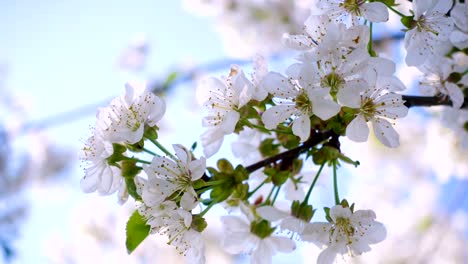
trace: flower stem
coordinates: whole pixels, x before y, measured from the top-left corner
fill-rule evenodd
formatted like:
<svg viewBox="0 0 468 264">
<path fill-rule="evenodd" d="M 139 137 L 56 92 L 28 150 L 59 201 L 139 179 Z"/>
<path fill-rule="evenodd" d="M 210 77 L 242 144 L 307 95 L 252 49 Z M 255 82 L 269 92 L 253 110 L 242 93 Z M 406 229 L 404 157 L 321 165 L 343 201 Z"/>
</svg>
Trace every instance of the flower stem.
<svg viewBox="0 0 468 264">
<path fill-rule="evenodd" d="M 336 205 L 340 204 L 340 201 L 338 192 L 337 175 L 337 160 L 333 160 L 333 175 L 334 189 L 334 193 L 335 203 Z"/>
<path fill-rule="evenodd" d="M 213 201 L 198 215 L 201 217 L 203 217 L 211 208 L 212 207 L 217 203 L 214 201 Z"/>
<path fill-rule="evenodd" d="M 160 144 L 157 140 L 149 139 L 152 143 L 168 156 L 170 157 L 174 160 L 176 160 L 175 156 L 170 153 L 165 147 Z"/>
<path fill-rule="evenodd" d="M 267 182 L 268 178 L 266 178 L 262 183 L 258 185 L 255 189 L 248 193 L 247 198 L 247 199 L 249 198 L 257 191 Z"/>
<path fill-rule="evenodd" d="M 157 157 L 159 157 L 159 155 L 152 151 L 146 148 L 143 148 L 142 150 L 147 153 Z"/>
<path fill-rule="evenodd" d="M 272 207 L 273 206 L 276 200 L 278 195 L 281 188 L 281 186 L 277 186 L 277 188 L 273 199 L 271 203 Z"/>
<path fill-rule="evenodd" d="M 274 191 L 276 186 L 274 184 L 273 186 L 266 199 L 265 198 L 265 203 L 269 203 L 268 202 L 273 192 Z"/>
<path fill-rule="evenodd" d="M 387 1 L 382 1 L 382 3 L 383 3 L 393 12 L 397 14 L 401 17 L 405 17 L 407 16 L 403 14 L 394 8 L 390 5 L 385 2 Z"/>
<path fill-rule="evenodd" d="M 375 57 L 376 55 L 375 51 L 373 49 L 373 24 L 374 23 L 370 22 L 369 27 L 370 34 L 369 41 L 367 46 L 368 52 L 370 56 Z"/>
<path fill-rule="evenodd" d="M 325 164 L 325 161 L 320 167 L 311 185 L 310 186 L 308 191 L 304 199 L 303 203 L 308 203 L 308 200 L 311 194 L 312 190 L 314 187 Z"/>
<path fill-rule="evenodd" d="M 209 181 L 204 183 L 205 188 L 207 186 L 209 186 L 218 185 L 223 183 L 227 181 L 228 180 L 218 180 L 214 181 Z"/>
<path fill-rule="evenodd" d="M 125 158 L 125 160 L 131 160 L 137 162 L 139 162 L 145 164 L 151 164 L 151 162 L 144 160 L 139 159 L 134 157 L 127 157 L 129 158 Z"/>
</svg>

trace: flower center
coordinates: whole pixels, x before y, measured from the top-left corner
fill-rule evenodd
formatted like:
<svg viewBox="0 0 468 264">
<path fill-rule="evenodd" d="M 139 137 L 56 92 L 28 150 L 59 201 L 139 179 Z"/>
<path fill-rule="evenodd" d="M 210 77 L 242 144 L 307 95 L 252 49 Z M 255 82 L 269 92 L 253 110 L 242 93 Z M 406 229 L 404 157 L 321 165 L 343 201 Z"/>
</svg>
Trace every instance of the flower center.
<svg viewBox="0 0 468 264">
<path fill-rule="evenodd" d="M 426 18 L 423 16 L 421 16 L 419 20 L 414 21 L 412 28 L 416 27 L 418 32 L 420 32 L 424 31 L 432 33 L 437 36 L 438 36 L 439 33 L 428 25 L 426 22 Z"/>
<path fill-rule="evenodd" d="M 293 101 L 296 105 L 296 109 L 299 109 L 301 112 L 306 113 L 310 113 L 312 110 L 312 103 L 309 98 L 309 97 L 304 90 L 303 92 L 298 95 Z"/>
<path fill-rule="evenodd" d="M 325 88 L 328 87 L 330 88 L 330 93 L 335 100 L 336 96 L 339 90 L 344 84 L 345 82 L 343 78 L 334 71 L 333 72 L 327 75 L 321 79 L 321 87 Z"/>
<path fill-rule="evenodd" d="M 351 238 L 354 234 L 355 233 L 355 229 L 351 224 L 349 219 L 347 218 L 337 218 L 335 224 L 334 230 L 338 230 L 338 233 L 343 235 L 346 236 L 347 242 L 349 244 L 353 243 L 352 242 Z"/>
<path fill-rule="evenodd" d="M 350 14 L 354 14 L 355 15 L 360 16 L 360 11 L 359 7 L 363 4 L 364 0 L 346 0 L 342 3 L 340 3 L 340 7 L 341 7 L 347 10 Z"/>
<path fill-rule="evenodd" d="M 367 98 L 361 103 L 361 107 L 360 111 L 364 117 L 366 121 L 368 121 L 372 119 L 375 115 L 376 110 L 376 106 L 373 101 L 369 98 Z"/>
</svg>

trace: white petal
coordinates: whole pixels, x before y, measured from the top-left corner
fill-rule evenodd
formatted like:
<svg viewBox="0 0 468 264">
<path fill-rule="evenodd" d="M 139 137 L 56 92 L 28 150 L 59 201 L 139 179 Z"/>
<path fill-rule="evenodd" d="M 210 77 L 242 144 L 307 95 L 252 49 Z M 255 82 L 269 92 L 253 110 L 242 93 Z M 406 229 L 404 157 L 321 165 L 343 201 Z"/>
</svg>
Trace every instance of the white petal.
<svg viewBox="0 0 468 264">
<path fill-rule="evenodd" d="M 98 175 L 94 174 L 86 174 L 85 172 L 85 176 L 81 179 L 80 184 L 81 190 L 86 193 L 90 193 L 95 191 L 97 190 L 98 180 Z"/>
<path fill-rule="evenodd" d="M 188 164 L 191 156 L 188 150 L 183 145 L 179 144 L 173 144 L 173 148 L 175 152 L 176 155 L 183 164 Z"/>
<path fill-rule="evenodd" d="M 166 108 L 165 102 L 160 98 L 157 96 L 151 96 L 152 100 L 153 101 L 148 103 L 150 103 L 150 109 L 148 119 L 148 125 L 152 127 L 156 125 L 156 124 L 163 116 L 165 114 Z"/>
<path fill-rule="evenodd" d="M 389 13 L 387 8 L 383 3 L 377 2 L 372 2 L 370 3 L 366 3 L 362 4 L 360 9 L 364 18 L 372 22 L 384 22 L 388 21 L 389 17 Z"/>
<path fill-rule="evenodd" d="M 265 90 L 274 95 L 281 98 L 289 98 L 293 97 L 298 94 L 297 93 L 294 86 L 292 85 L 286 77 L 276 72 L 269 72 L 265 77 L 261 83 L 261 85 Z"/>
<path fill-rule="evenodd" d="M 191 180 L 193 181 L 197 180 L 201 178 L 205 172 L 206 166 L 206 161 L 205 157 L 201 157 L 200 159 L 191 161 L 189 164 L 188 168 L 191 175 Z"/>
<path fill-rule="evenodd" d="M 226 135 L 229 134 L 233 133 L 236 125 L 239 120 L 240 116 L 240 114 L 236 111 L 228 111 L 225 116 L 225 118 L 220 127 Z"/>
<path fill-rule="evenodd" d="M 460 108 L 462 105 L 464 101 L 464 95 L 460 88 L 455 84 L 453 83 L 447 83 L 446 86 L 447 91 L 450 98 L 453 103 L 453 107 L 458 108 Z"/>
<path fill-rule="evenodd" d="M 382 241 L 386 238 L 387 233 L 386 229 L 382 223 L 375 221 L 374 221 L 372 226 L 366 230 L 366 233 L 364 238 L 369 244 L 373 244 L 378 243 Z"/>
<path fill-rule="evenodd" d="M 371 250 L 370 246 L 364 241 L 361 240 L 363 239 L 357 239 L 357 241 L 353 241 L 349 246 L 353 254 L 358 255 L 363 254 L 361 253 L 367 252 Z"/>
<path fill-rule="evenodd" d="M 273 245 L 275 249 L 276 250 L 280 252 L 287 253 L 294 251 L 296 247 L 294 241 L 289 238 L 285 237 L 273 236 L 269 238 Z"/>
<path fill-rule="evenodd" d="M 418 19 L 420 15 L 421 15 L 425 12 L 434 7 L 439 0 L 414 0 L 413 3 L 413 10 L 415 14 L 415 19 Z M 445 0 L 441 0 L 443 1 Z"/>
<path fill-rule="evenodd" d="M 359 108 L 361 104 L 361 92 L 363 92 L 366 88 L 367 84 L 368 83 L 363 80 L 355 80 L 347 82 L 346 82 L 345 86 L 341 89 L 338 91 L 337 96 L 338 101 L 343 105 L 348 107 L 355 108 Z"/>
<path fill-rule="evenodd" d="M 323 245 L 328 244 L 330 237 L 330 231 L 332 224 L 324 222 L 315 222 L 306 225 L 301 235 L 301 239 L 305 241 L 311 242 L 320 247 Z"/>
<path fill-rule="evenodd" d="M 317 264 L 331 264 L 333 263 L 338 252 L 337 251 L 334 247 L 328 247 L 320 253 L 317 260 Z"/>
<path fill-rule="evenodd" d="M 293 123 L 292 130 L 294 135 L 299 136 L 301 141 L 302 142 L 306 141 L 309 138 L 310 134 L 310 120 L 309 116 L 303 115 L 301 115 L 301 116 L 294 120 Z"/>
<path fill-rule="evenodd" d="M 198 199 L 197 199 L 195 191 L 190 186 L 184 193 L 181 198 L 180 204 L 183 209 L 187 210 L 191 210 L 196 207 L 196 206 L 198 203 Z"/>
<path fill-rule="evenodd" d="M 468 34 L 458 30 L 455 30 L 451 33 L 450 38 L 450 42 L 456 47 L 462 50 L 468 47 Z"/>
<path fill-rule="evenodd" d="M 399 146 L 399 136 L 395 129 L 392 127 L 391 123 L 384 119 L 379 118 L 375 118 L 377 119 L 372 120 L 372 123 L 374 131 L 375 136 L 378 138 L 381 143 L 388 147 L 394 148 Z"/>
<path fill-rule="evenodd" d="M 259 241 L 256 249 L 252 252 L 252 256 L 251 263 L 254 264 L 271 264 L 272 262 L 272 257 L 274 253 L 271 242 L 267 239 L 264 239 Z"/>
<path fill-rule="evenodd" d="M 341 108 L 337 103 L 333 101 L 328 99 L 324 99 L 319 97 L 316 97 L 312 99 L 312 112 L 321 119 L 323 120 L 327 120 L 335 115 L 339 112 Z"/>
<path fill-rule="evenodd" d="M 351 218 L 352 214 L 350 209 L 346 207 L 346 208 L 340 205 L 334 205 L 330 210 L 330 216 L 332 219 L 332 220 L 336 222 L 336 219 L 339 218 Z"/>
<path fill-rule="evenodd" d="M 256 209 L 257 212 L 262 218 L 267 220 L 270 221 L 277 221 L 286 217 L 290 215 L 272 206 L 263 206 Z"/>
<path fill-rule="evenodd" d="M 291 49 L 300 50 L 308 50 L 312 48 L 314 43 L 310 37 L 305 35 L 291 35 L 287 33 L 284 33 L 282 37 L 282 43 L 287 47 Z"/>
<path fill-rule="evenodd" d="M 406 90 L 406 87 L 401 80 L 394 76 L 391 76 L 387 77 L 382 77 L 378 78 L 377 82 L 377 86 L 378 84 L 379 88 L 383 88 L 389 91 L 393 92 L 397 91 L 401 91 Z"/>
<path fill-rule="evenodd" d="M 363 142 L 367 141 L 369 133 L 369 129 L 367 123 L 362 115 L 359 114 L 349 123 L 346 129 L 346 136 L 350 139 L 357 142 Z"/>
<path fill-rule="evenodd" d="M 202 146 L 203 146 L 204 155 L 208 158 L 215 154 L 217 152 L 218 152 L 223 142 L 224 137 L 224 133 L 220 130 L 215 128 L 211 128 L 204 132 L 201 137 Z"/>
<path fill-rule="evenodd" d="M 262 115 L 262 121 L 267 129 L 271 129 L 276 128 L 276 127 L 279 123 L 284 121 L 292 116 L 292 114 L 297 110 L 291 105 L 278 105 L 270 108 L 265 111 Z"/>
</svg>

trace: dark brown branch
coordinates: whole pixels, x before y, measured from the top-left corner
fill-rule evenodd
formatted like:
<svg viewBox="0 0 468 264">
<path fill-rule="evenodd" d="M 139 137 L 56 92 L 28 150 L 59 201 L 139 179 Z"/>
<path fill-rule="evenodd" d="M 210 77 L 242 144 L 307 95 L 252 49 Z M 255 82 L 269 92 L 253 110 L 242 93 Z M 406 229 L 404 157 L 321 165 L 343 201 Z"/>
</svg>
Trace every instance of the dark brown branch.
<svg viewBox="0 0 468 264">
<path fill-rule="evenodd" d="M 313 132 L 310 138 L 297 148 L 292 149 L 271 157 L 265 159 L 244 168 L 250 173 L 256 171 L 256 170 L 280 160 L 288 158 L 294 158 L 298 156 L 306 151 L 312 147 L 331 137 L 334 133 L 330 131 L 323 132 Z"/>
<path fill-rule="evenodd" d="M 446 96 L 442 97 L 438 96 L 431 96 L 433 97 L 425 96 L 418 96 L 402 95 L 402 97 L 405 102 L 404 104 L 409 108 L 412 107 L 419 107 L 424 106 L 422 107 L 442 105 L 451 106 L 452 106 L 452 101 Z M 464 102 L 461 107 L 462 108 L 467 108 L 468 110 L 468 98 L 465 98 Z"/>
</svg>

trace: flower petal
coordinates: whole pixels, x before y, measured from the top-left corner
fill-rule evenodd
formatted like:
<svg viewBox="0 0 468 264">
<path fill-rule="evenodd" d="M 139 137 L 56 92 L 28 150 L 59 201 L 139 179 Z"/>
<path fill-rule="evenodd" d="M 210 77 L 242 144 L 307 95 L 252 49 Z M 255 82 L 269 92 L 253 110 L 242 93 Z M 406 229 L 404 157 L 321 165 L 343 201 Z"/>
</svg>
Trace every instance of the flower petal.
<svg viewBox="0 0 468 264">
<path fill-rule="evenodd" d="M 383 3 L 377 2 L 371 2 L 369 3 L 365 3 L 361 5 L 360 10 L 364 18 L 372 22 L 384 22 L 388 21 L 389 17 L 389 13 L 387 8 Z"/>
<path fill-rule="evenodd" d="M 263 206 L 261 207 L 257 208 L 256 212 L 263 218 L 269 221 L 273 221 L 271 222 L 277 221 L 286 217 L 290 215 L 272 206 Z"/>
<path fill-rule="evenodd" d="M 372 123 L 374 131 L 375 136 L 378 138 L 381 143 L 388 147 L 394 148 L 399 146 L 399 136 L 395 129 L 393 128 L 391 123 L 384 119 L 379 118 L 375 118 L 377 119 L 372 120 Z"/>
<path fill-rule="evenodd" d="M 276 127 L 279 123 L 284 121 L 292 116 L 292 114 L 297 110 L 291 105 L 276 105 L 266 110 L 262 115 L 262 121 L 265 125 L 265 128 L 270 129 L 276 128 Z"/>
<path fill-rule="evenodd" d="M 359 114 L 349 123 L 346 129 L 346 136 L 350 139 L 357 142 L 363 142 L 367 141 L 369 133 L 369 129 L 367 123 L 362 115 Z"/>
<path fill-rule="evenodd" d="M 300 137 L 301 142 L 305 141 L 309 138 L 310 134 L 310 119 L 309 117 L 305 115 L 301 115 L 301 116 L 294 120 L 293 123 L 292 128 L 293 134 Z"/>
</svg>

